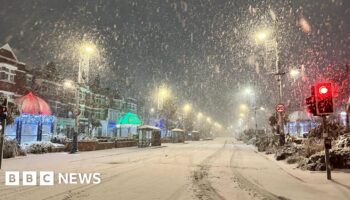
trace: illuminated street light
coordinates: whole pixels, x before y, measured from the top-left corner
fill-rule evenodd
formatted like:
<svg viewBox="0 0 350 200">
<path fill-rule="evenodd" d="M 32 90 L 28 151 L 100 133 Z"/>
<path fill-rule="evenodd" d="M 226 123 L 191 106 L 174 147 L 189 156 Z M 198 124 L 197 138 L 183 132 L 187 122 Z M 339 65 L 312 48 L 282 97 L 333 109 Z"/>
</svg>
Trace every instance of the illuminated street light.
<svg viewBox="0 0 350 200">
<path fill-rule="evenodd" d="M 300 73 L 299 70 L 295 69 L 291 69 L 293 70 L 290 70 L 290 76 L 293 78 L 297 78 L 298 77 Z"/>
<path fill-rule="evenodd" d="M 245 104 L 241 104 L 240 106 L 240 110 L 243 111 L 244 111 L 248 110 L 248 106 Z"/>
<path fill-rule="evenodd" d="M 208 123 L 211 123 L 211 118 L 210 117 L 206 117 L 208 118 L 206 119 Z"/>
<path fill-rule="evenodd" d="M 269 36 L 269 32 L 265 30 L 264 30 L 257 32 L 255 35 L 255 39 L 260 42 L 262 42 L 266 40 L 267 40 L 267 39 Z"/>
<path fill-rule="evenodd" d="M 95 45 L 91 43 L 83 43 L 82 45 L 81 43 L 80 50 L 81 54 L 86 55 L 84 56 L 89 56 L 93 55 L 96 51 L 96 49 L 97 49 Z"/>
<path fill-rule="evenodd" d="M 253 94 L 253 90 L 249 87 L 247 87 L 244 92 L 246 92 L 244 93 L 248 95 Z"/>
<path fill-rule="evenodd" d="M 157 108 L 160 109 L 161 109 L 161 108 L 163 104 L 166 99 L 170 98 L 171 94 L 170 90 L 165 86 L 163 84 L 158 90 L 156 95 L 157 103 Z"/>
<path fill-rule="evenodd" d="M 203 115 L 200 111 L 197 115 L 197 118 L 200 119 L 204 116 Z"/>
<path fill-rule="evenodd" d="M 73 81 L 69 80 L 65 80 L 63 84 L 63 87 L 69 89 L 74 89 L 75 88 L 74 83 Z"/>
<path fill-rule="evenodd" d="M 266 109 L 264 107 L 260 107 L 260 110 L 263 111 Z"/>
<path fill-rule="evenodd" d="M 191 111 L 192 107 L 190 103 L 189 105 L 188 103 L 184 105 L 183 110 L 185 113 L 186 114 Z"/>
<path fill-rule="evenodd" d="M 266 39 L 267 37 L 267 33 L 265 32 L 261 32 L 257 34 L 257 38 L 262 41 Z"/>
<path fill-rule="evenodd" d="M 152 107 L 150 110 L 150 113 L 154 113 L 155 111 L 154 107 L 153 109 Z"/>
</svg>

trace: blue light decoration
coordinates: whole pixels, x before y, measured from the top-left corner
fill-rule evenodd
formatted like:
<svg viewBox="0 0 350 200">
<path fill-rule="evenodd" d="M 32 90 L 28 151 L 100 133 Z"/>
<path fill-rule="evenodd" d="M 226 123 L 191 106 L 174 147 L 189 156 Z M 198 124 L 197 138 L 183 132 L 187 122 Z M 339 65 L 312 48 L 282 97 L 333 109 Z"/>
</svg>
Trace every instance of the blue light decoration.
<svg viewBox="0 0 350 200">
<path fill-rule="evenodd" d="M 39 115 L 21 114 L 20 116 L 16 117 L 14 122 L 14 126 L 11 132 L 11 128 L 8 130 L 6 135 L 10 137 L 15 137 L 19 144 L 23 142 L 30 142 L 48 140 L 50 139 L 54 129 L 54 123 L 56 119 L 54 116 L 44 115 Z"/>
</svg>

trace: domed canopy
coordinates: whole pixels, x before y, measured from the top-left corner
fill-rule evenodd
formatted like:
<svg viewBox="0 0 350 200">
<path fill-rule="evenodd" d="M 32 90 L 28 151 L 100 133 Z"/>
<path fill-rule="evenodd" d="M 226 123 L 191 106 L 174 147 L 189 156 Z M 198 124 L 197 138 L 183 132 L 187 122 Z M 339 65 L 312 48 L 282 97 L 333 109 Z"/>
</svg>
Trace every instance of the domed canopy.
<svg viewBox="0 0 350 200">
<path fill-rule="evenodd" d="M 142 122 L 141 121 L 137 115 L 131 112 L 130 112 L 123 114 L 119 119 L 117 124 L 120 125 L 141 125 Z"/>
<path fill-rule="evenodd" d="M 30 92 L 30 93 L 19 98 L 15 101 L 16 103 L 19 107 L 20 111 L 22 114 L 41 115 L 52 115 L 51 109 L 50 108 L 48 104 L 42 99 L 41 98 L 34 95 Z"/>
</svg>

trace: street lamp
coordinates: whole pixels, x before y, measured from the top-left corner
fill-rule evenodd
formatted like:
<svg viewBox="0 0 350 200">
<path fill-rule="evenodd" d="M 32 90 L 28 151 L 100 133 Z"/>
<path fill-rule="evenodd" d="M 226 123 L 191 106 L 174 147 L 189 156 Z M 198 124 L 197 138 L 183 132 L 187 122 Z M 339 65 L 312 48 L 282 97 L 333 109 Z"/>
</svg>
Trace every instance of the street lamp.
<svg viewBox="0 0 350 200">
<path fill-rule="evenodd" d="M 290 76 L 293 78 L 295 78 L 299 77 L 300 71 L 296 69 L 291 69 L 290 72 Z"/>
<path fill-rule="evenodd" d="M 74 83 L 73 81 L 69 80 L 65 80 L 63 84 L 63 87 L 69 89 L 74 89 L 75 88 Z"/>
<path fill-rule="evenodd" d="M 166 86 L 162 85 L 158 90 L 157 93 L 156 98 L 157 96 L 157 107 L 159 111 L 163 105 L 165 100 L 168 98 L 170 98 L 170 91 Z"/>
<path fill-rule="evenodd" d="M 187 114 L 191 111 L 192 107 L 191 104 L 187 103 L 183 106 L 183 110 L 185 114 Z"/>
<path fill-rule="evenodd" d="M 243 111 L 247 111 L 248 110 L 248 106 L 245 104 L 241 104 L 240 106 L 240 110 Z"/>
<path fill-rule="evenodd" d="M 95 54 L 97 49 L 95 45 L 89 42 L 86 42 L 79 45 L 78 49 L 80 53 L 80 58 L 79 62 L 78 75 L 77 83 L 75 86 L 76 91 L 75 98 L 76 102 L 75 103 L 75 108 L 73 112 L 73 114 L 75 118 L 75 126 L 72 144 L 72 148 L 70 152 L 71 153 L 75 153 L 77 152 L 79 128 L 80 124 L 80 113 L 81 115 L 80 108 L 80 86 L 83 84 L 88 82 L 89 69 L 89 65 L 90 59 L 91 58 L 93 54 Z M 72 88 L 73 84 L 72 82 L 66 81 L 65 80 L 64 86 Z M 86 71 L 86 79 L 83 83 L 83 72 Z"/>
<path fill-rule="evenodd" d="M 81 43 L 78 47 L 80 55 L 78 77 L 78 82 L 79 84 L 83 83 L 83 78 L 85 79 L 84 82 L 85 83 L 89 82 L 88 81 L 89 70 L 90 62 L 91 57 L 97 54 L 97 48 L 93 43 L 89 42 L 83 42 L 85 43 Z M 83 77 L 84 74 L 87 77 Z"/>
<path fill-rule="evenodd" d="M 209 124 L 211 124 L 211 118 L 210 117 L 206 117 L 208 118 L 206 119 Z"/>
<path fill-rule="evenodd" d="M 253 90 L 249 87 L 247 87 L 244 91 L 246 95 L 248 95 L 253 94 Z"/>
<path fill-rule="evenodd" d="M 266 40 L 267 36 L 268 38 L 268 33 L 265 31 L 261 31 L 257 33 L 256 34 L 256 38 L 257 40 L 262 41 Z"/>
<path fill-rule="evenodd" d="M 275 54 L 275 71 L 274 75 L 278 76 L 277 82 L 278 80 L 279 94 L 279 102 L 277 103 L 282 103 L 282 96 L 283 98 L 282 89 L 282 75 L 285 75 L 285 72 L 281 72 L 280 70 L 279 61 L 279 54 L 277 37 L 269 37 L 269 33 L 265 31 L 261 31 L 256 34 L 256 37 L 257 41 L 264 42 L 266 50 L 265 51 L 265 60 L 267 60 L 268 43 L 274 50 Z M 284 124 L 282 114 L 281 112 L 278 112 L 278 126 L 277 130 L 280 135 L 281 139 L 280 142 L 285 140 L 281 138 L 284 138 Z M 285 144 L 281 142 L 280 145 L 281 145 Z"/>
</svg>

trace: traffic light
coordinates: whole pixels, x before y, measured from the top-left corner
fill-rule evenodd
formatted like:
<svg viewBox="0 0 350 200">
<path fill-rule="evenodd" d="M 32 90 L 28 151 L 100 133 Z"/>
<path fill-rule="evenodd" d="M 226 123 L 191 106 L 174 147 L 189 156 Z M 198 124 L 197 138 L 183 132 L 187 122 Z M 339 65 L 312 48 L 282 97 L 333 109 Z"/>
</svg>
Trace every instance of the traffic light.
<svg viewBox="0 0 350 200">
<path fill-rule="evenodd" d="M 6 117 L 7 107 L 2 105 L 0 105 L 0 121 L 4 120 Z"/>
<path fill-rule="evenodd" d="M 333 108 L 333 104 L 332 87 L 331 83 L 319 83 L 315 85 L 314 93 L 315 91 L 316 107 L 317 115 L 321 116 L 333 113 L 334 109 Z"/>
<path fill-rule="evenodd" d="M 317 114 L 316 109 L 315 94 L 315 88 L 313 85 L 311 88 L 311 96 L 307 98 L 306 97 L 307 111 L 308 112 L 314 115 L 315 117 Z"/>
</svg>

